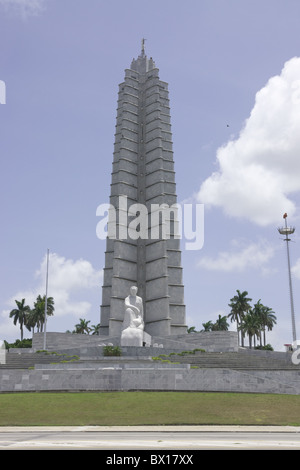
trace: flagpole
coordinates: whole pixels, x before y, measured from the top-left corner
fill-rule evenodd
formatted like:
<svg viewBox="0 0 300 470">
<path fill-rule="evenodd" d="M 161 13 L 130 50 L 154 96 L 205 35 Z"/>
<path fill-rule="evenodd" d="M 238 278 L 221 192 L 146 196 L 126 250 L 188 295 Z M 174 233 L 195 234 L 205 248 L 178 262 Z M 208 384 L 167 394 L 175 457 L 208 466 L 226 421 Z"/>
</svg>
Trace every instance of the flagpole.
<svg viewBox="0 0 300 470">
<path fill-rule="evenodd" d="M 47 251 L 47 261 L 46 280 L 46 286 L 45 305 L 45 312 L 44 317 L 45 315 L 44 326 L 44 340 L 43 349 L 46 350 L 46 343 L 47 317 L 47 305 L 48 287 L 48 276 L 49 258 L 49 248 Z"/>
</svg>

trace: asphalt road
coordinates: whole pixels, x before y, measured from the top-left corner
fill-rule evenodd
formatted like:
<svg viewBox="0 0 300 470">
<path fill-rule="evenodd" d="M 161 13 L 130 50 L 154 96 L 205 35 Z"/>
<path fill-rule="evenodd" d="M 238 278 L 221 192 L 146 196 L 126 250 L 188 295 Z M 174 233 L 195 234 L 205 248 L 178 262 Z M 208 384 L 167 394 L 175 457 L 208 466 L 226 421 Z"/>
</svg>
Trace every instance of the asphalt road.
<svg viewBox="0 0 300 470">
<path fill-rule="evenodd" d="M 231 450 L 235 449 L 260 450 L 300 450 L 300 428 L 271 428 L 235 427 L 178 427 L 154 428 L 103 428 L 99 427 L 49 428 L 0 428 L 0 450 L 101 450 L 112 451 L 111 455 L 115 455 L 113 452 L 135 450 L 134 455 L 138 455 L 138 451 L 149 450 L 156 456 L 164 450 L 184 450 L 190 452 L 177 452 L 181 456 L 186 456 L 184 462 L 183 457 L 178 457 L 182 464 L 195 463 L 188 460 L 187 455 L 193 455 L 192 450 Z M 164 464 L 172 462 L 156 461 L 154 456 L 152 464 Z"/>
</svg>

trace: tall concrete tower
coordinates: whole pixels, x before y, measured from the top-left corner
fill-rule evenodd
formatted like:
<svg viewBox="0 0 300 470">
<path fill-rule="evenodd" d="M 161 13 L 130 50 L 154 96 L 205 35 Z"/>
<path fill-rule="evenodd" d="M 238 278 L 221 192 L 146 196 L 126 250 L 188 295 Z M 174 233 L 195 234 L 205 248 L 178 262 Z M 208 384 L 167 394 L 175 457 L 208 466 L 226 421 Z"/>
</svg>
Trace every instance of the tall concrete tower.
<svg viewBox="0 0 300 470">
<path fill-rule="evenodd" d="M 124 82 L 119 85 L 119 91 L 111 186 L 110 203 L 115 209 L 113 217 L 118 228 L 116 236 L 107 238 L 105 257 L 104 279 L 102 290 L 101 321 L 100 335 L 116 336 L 120 334 L 124 315 L 124 300 L 133 284 L 138 287 L 138 295 L 143 298 L 144 310 L 145 331 L 152 336 L 166 336 L 186 333 L 185 311 L 181 261 L 180 240 L 176 234 L 176 218 L 173 211 L 168 212 L 170 217 L 165 221 L 158 209 L 163 203 L 170 207 L 177 202 L 171 132 L 168 84 L 159 79 L 159 72 L 152 58 L 146 57 L 143 39 L 141 54 L 132 61 L 130 69 L 126 69 Z M 129 207 L 138 208 L 132 204 L 144 205 L 147 215 L 148 229 L 137 238 L 128 236 L 126 224 L 130 223 Z M 163 227 L 168 224 L 167 233 L 163 231 Z M 135 216 L 142 215 L 140 210 Z"/>
</svg>

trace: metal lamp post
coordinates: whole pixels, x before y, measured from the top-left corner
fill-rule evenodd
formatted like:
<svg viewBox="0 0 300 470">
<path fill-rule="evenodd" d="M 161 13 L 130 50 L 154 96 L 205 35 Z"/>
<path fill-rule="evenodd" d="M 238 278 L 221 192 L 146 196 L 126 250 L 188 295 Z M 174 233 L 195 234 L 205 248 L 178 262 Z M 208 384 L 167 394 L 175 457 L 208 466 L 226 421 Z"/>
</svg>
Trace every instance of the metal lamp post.
<svg viewBox="0 0 300 470">
<path fill-rule="evenodd" d="M 295 314 L 294 309 L 293 292 L 292 285 L 291 268 L 290 264 L 289 243 L 290 239 L 289 236 L 295 232 L 295 227 L 288 227 L 287 224 L 287 215 L 286 213 L 282 216 L 285 220 L 285 226 L 280 228 L 278 228 L 278 230 L 281 235 L 285 235 L 284 241 L 286 242 L 287 253 L 288 267 L 289 284 L 290 298 L 291 310 L 292 330 L 293 342 L 295 345 L 296 341 L 296 335 Z"/>
<path fill-rule="evenodd" d="M 49 248 L 47 251 L 47 261 L 46 280 L 46 286 L 45 305 L 45 311 L 44 316 L 45 314 L 44 327 L 44 340 L 43 349 L 46 350 L 46 346 L 47 322 L 47 309 L 48 291 L 48 276 L 49 258 Z"/>
</svg>

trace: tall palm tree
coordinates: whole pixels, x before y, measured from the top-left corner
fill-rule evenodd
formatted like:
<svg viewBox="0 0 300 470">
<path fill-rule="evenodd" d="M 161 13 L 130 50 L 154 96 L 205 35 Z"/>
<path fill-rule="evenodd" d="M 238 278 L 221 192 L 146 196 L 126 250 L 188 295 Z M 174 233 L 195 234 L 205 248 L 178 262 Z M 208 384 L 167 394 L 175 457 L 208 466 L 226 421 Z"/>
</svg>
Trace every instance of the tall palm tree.
<svg viewBox="0 0 300 470">
<path fill-rule="evenodd" d="M 259 330 L 260 346 L 262 346 L 262 332 L 263 334 L 263 339 L 264 347 L 266 344 L 266 327 L 270 331 L 276 323 L 276 317 L 272 309 L 266 306 L 261 303 L 261 300 L 257 300 L 259 301 L 254 305 L 253 311 L 253 315 L 255 315 L 259 324 Z"/>
<path fill-rule="evenodd" d="M 92 325 L 90 329 L 90 330 L 92 333 L 92 335 L 99 335 L 100 327 L 101 326 L 100 323 L 96 325 Z"/>
<path fill-rule="evenodd" d="M 90 330 L 91 330 L 88 325 L 91 322 L 80 318 L 80 323 L 76 325 L 75 326 L 75 331 L 73 331 L 77 334 L 89 334 Z"/>
<path fill-rule="evenodd" d="M 33 317 L 32 322 L 34 323 L 38 330 L 38 332 L 43 332 L 43 329 L 45 321 L 45 308 L 46 296 L 41 297 L 41 295 L 39 295 L 36 300 L 34 304 L 33 313 Z M 54 307 L 54 302 L 53 297 L 47 297 L 47 316 L 52 316 L 54 313 L 55 308 Z"/>
<path fill-rule="evenodd" d="M 229 326 L 228 322 L 227 321 L 227 316 L 223 316 L 219 315 L 217 321 L 213 324 L 212 329 L 214 331 L 227 331 Z"/>
<path fill-rule="evenodd" d="M 272 331 L 273 327 L 277 322 L 276 321 L 277 319 L 272 308 L 270 308 L 266 306 L 263 306 L 261 314 L 262 320 L 263 335 L 264 341 L 264 347 L 266 344 L 266 329 L 267 327 L 268 331 Z"/>
<path fill-rule="evenodd" d="M 204 329 L 200 331 L 203 332 L 207 332 L 212 330 L 213 325 L 212 321 L 209 321 L 205 323 L 202 323 L 202 325 L 204 328 Z"/>
<path fill-rule="evenodd" d="M 187 332 L 188 334 L 193 333 L 197 333 L 196 328 L 195 326 L 190 326 L 192 327 L 187 328 Z"/>
<path fill-rule="evenodd" d="M 10 318 L 14 318 L 13 322 L 15 326 L 19 321 L 20 326 L 21 336 L 21 340 L 23 340 L 23 327 L 26 325 L 27 321 L 27 317 L 29 314 L 31 310 L 29 306 L 25 304 L 25 299 L 22 299 L 22 302 L 15 300 L 15 304 L 16 303 L 18 308 L 12 310 L 9 314 Z"/>
<path fill-rule="evenodd" d="M 240 292 L 240 290 L 237 290 L 237 295 L 230 299 L 230 304 L 228 304 L 231 309 L 230 314 L 229 312 L 228 317 L 231 321 L 236 321 L 237 325 L 237 331 L 241 333 L 241 342 L 238 343 L 244 346 L 244 333 L 241 327 L 241 324 L 245 315 L 248 313 L 251 308 L 250 301 L 251 303 L 252 299 L 247 297 L 249 293 L 246 291 Z"/>
<path fill-rule="evenodd" d="M 259 337 L 260 333 L 261 324 L 258 316 L 254 313 L 252 309 L 248 311 L 248 312 L 244 317 L 242 321 L 239 326 L 240 331 L 241 330 L 248 335 L 249 339 L 249 348 L 252 349 L 252 337 L 253 339 L 254 348 L 256 345 L 256 338 Z"/>
<path fill-rule="evenodd" d="M 25 325 L 28 330 L 32 332 L 32 336 L 34 334 L 34 330 L 37 325 L 36 322 L 35 313 L 33 309 L 28 313 L 26 323 L 26 325 Z"/>
</svg>

